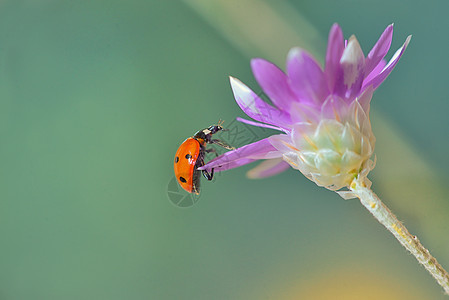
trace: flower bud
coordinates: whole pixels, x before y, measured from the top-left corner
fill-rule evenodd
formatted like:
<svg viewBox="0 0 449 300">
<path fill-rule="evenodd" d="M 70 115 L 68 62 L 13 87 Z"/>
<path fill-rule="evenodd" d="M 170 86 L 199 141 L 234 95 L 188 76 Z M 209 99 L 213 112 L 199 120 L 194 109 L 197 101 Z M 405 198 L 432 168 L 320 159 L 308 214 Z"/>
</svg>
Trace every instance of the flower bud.
<svg viewBox="0 0 449 300">
<path fill-rule="evenodd" d="M 283 159 L 294 168 L 302 172 L 305 176 L 319 185 L 335 191 L 345 187 L 349 187 L 354 178 L 359 177 L 366 178 L 370 170 L 374 167 L 374 163 L 370 160 L 374 150 L 375 138 L 372 131 L 368 114 L 364 111 L 369 109 L 369 101 L 372 95 L 372 89 L 348 105 L 337 97 L 331 96 L 326 100 L 321 109 L 321 118 L 316 121 L 296 123 L 289 135 L 273 136 L 270 141 L 279 151 L 283 152 Z M 358 99 L 365 105 L 365 110 Z"/>
</svg>

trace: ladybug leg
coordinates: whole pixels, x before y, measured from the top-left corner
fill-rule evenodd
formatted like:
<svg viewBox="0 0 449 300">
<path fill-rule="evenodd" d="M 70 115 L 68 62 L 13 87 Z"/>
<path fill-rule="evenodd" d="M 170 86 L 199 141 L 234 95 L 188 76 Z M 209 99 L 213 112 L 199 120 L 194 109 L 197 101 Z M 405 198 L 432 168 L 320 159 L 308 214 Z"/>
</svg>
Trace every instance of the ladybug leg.
<svg viewBox="0 0 449 300">
<path fill-rule="evenodd" d="M 203 176 L 209 181 L 213 179 L 214 171 L 214 169 L 212 169 L 210 173 L 206 170 L 203 170 L 201 171 Z M 204 158 L 203 156 L 199 156 L 197 160 L 196 168 L 203 166 L 204 164 Z M 215 152 L 213 151 L 208 151 L 211 152 Z M 206 151 L 210 149 L 205 150 Z"/>
<path fill-rule="evenodd" d="M 205 150 L 206 153 L 210 153 L 213 152 L 217 158 L 218 156 L 218 154 L 214 148 L 210 148 Z"/>
<path fill-rule="evenodd" d="M 202 173 L 205 178 L 210 181 L 211 180 L 213 179 L 214 173 L 214 168 L 212 168 L 210 173 L 206 170 L 202 170 Z"/>
<path fill-rule="evenodd" d="M 236 148 L 234 147 L 233 147 L 222 141 L 218 139 L 214 139 L 209 143 L 214 144 L 215 144 L 229 150 L 233 150 Z"/>
</svg>

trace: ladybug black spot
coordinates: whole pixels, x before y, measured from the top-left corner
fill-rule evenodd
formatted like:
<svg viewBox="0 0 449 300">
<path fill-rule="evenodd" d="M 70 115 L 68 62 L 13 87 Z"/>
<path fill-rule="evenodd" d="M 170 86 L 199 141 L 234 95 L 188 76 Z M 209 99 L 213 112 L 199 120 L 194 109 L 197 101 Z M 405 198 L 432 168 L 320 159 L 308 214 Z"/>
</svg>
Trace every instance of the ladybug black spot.
<svg viewBox="0 0 449 300">
<path fill-rule="evenodd" d="M 186 179 L 185 178 L 181 176 L 180 178 L 179 176 L 180 181 L 184 183 L 186 182 Z"/>
<path fill-rule="evenodd" d="M 175 163 L 178 163 L 179 161 L 179 157 L 177 155 L 175 158 Z"/>
<path fill-rule="evenodd" d="M 192 158 L 193 157 L 189 154 L 186 154 L 185 158 L 188 159 Z"/>
</svg>

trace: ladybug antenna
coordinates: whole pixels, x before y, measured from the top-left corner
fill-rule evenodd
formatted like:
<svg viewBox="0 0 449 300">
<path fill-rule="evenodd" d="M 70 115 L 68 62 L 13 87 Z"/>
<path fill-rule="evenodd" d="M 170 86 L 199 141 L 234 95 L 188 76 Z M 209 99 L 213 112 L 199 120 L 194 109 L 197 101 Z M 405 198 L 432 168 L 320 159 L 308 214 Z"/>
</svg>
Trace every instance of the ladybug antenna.
<svg viewBox="0 0 449 300">
<path fill-rule="evenodd" d="M 222 132 L 223 131 L 229 131 L 229 129 L 222 128 L 224 127 L 222 126 L 225 121 L 220 119 L 218 122 L 218 126 L 221 127 Z"/>
</svg>

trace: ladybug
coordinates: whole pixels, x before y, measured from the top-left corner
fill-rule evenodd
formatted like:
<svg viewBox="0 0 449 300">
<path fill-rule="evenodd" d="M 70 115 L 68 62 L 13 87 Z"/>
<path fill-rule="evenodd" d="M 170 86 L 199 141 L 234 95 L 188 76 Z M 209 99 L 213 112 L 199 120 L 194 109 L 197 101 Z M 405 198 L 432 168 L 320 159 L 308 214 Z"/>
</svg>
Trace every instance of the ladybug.
<svg viewBox="0 0 449 300">
<path fill-rule="evenodd" d="M 188 138 L 181 144 L 176 153 L 174 161 L 174 170 L 176 178 L 181 187 L 188 192 L 191 193 L 199 194 L 200 190 L 200 172 L 209 181 L 213 179 L 214 169 L 212 169 L 210 173 L 206 170 L 197 170 L 205 164 L 204 159 L 206 153 L 212 152 L 218 156 L 214 148 L 205 149 L 207 144 L 214 144 L 229 150 L 235 149 L 219 139 L 212 139 L 212 135 L 220 131 L 225 130 L 222 126 L 223 122 L 219 120 L 218 125 L 213 125 L 197 132 L 192 137 Z"/>
</svg>

